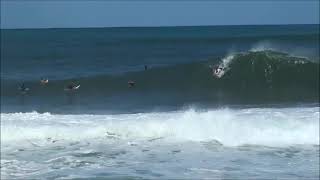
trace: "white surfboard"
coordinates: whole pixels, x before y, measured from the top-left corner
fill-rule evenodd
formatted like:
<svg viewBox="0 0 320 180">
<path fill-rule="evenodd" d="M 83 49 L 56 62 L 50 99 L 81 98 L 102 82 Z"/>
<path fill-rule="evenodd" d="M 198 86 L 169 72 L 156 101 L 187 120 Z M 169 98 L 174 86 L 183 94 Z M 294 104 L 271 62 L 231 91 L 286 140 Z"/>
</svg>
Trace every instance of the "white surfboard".
<svg viewBox="0 0 320 180">
<path fill-rule="evenodd" d="M 80 85 L 78 85 L 73 87 L 72 88 L 72 89 L 66 88 L 63 90 L 68 91 L 75 90 L 79 89 Z"/>
<path fill-rule="evenodd" d="M 72 88 L 74 90 L 79 89 L 80 85 L 78 85 Z"/>
</svg>

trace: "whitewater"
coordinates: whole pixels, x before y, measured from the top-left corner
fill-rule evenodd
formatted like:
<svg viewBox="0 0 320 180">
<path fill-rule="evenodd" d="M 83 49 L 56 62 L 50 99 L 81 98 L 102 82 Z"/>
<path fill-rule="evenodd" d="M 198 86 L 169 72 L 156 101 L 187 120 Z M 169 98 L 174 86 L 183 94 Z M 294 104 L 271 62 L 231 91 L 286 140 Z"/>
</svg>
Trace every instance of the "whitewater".
<svg viewBox="0 0 320 180">
<path fill-rule="evenodd" d="M 131 114 L 109 115 L 58 115 L 47 113 L 40 114 L 36 112 L 26 113 L 21 113 L 1 114 L 2 123 L 1 128 L 2 135 L 1 139 L 4 144 L 12 142 L 53 139 L 67 141 L 76 141 L 88 139 L 103 138 L 107 137 L 109 132 L 120 139 L 130 139 L 128 140 L 143 139 L 164 138 L 177 141 L 202 141 L 215 140 L 224 145 L 231 146 L 245 145 L 246 144 L 279 146 L 301 144 L 319 144 L 319 107 L 313 108 L 282 108 L 278 109 L 266 108 L 236 109 L 225 109 L 202 111 L 189 110 L 183 111 L 160 113 L 145 113 Z"/>
<path fill-rule="evenodd" d="M 237 178 L 249 175 L 258 178 L 283 177 L 292 178 L 300 176 L 303 170 L 303 177 L 314 178 L 318 176 L 319 160 L 318 156 L 319 148 L 319 107 L 293 107 L 289 108 L 229 108 L 201 110 L 191 109 L 168 112 L 156 112 L 129 114 L 118 114 L 102 115 L 86 114 L 68 115 L 32 112 L 26 113 L 1 113 L 1 135 L 2 149 L 1 156 L 2 178 L 38 178 L 42 177 L 51 178 L 97 178 L 101 177 L 120 178 L 207 178 Z M 302 168 L 302 171 L 293 171 L 292 167 Z M 164 166 L 154 166 L 155 162 Z M 282 167 L 281 172 L 275 167 Z M 254 176 L 256 171 L 262 171 Z M 180 172 L 179 176 L 175 171 Z"/>
</svg>

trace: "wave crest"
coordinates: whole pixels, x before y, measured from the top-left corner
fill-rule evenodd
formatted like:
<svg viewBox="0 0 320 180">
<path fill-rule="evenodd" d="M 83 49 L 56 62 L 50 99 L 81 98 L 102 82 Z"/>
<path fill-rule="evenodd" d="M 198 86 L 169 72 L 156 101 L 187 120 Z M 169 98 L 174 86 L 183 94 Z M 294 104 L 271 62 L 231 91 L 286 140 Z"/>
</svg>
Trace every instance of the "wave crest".
<svg viewBox="0 0 320 180">
<path fill-rule="evenodd" d="M 314 108 L 291 108 L 275 109 L 269 108 L 237 109 L 226 109 L 203 111 L 200 112 L 192 110 L 162 113 L 151 113 L 108 115 L 61 115 L 30 113 L 1 114 L 1 139 L 4 144 L 9 143 L 15 143 L 18 141 L 24 141 L 45 140 L 50 139 L 63 141 L 86 140 L 105 139 L 107 142 L 112 136 L 112 139 L 127 140 L 150 140 L 158 139 L 180 141 L 208 141 L 215 140 L 227 146 L 235 146 L 247 144 L 258 145 L 283 146 L 295 144 L 319 144 L 319 107 Z"/>
<path fill-rule="evenodd" d="M 176 98 L 178 94 L 182 94 L 184 102 L 188 103 L 198 99 L 198 101 L 221 102 L 249 102 L 246 100 L 251 100 L 255 103 L 260 102 L 266 102 L 266 99 L 271 102 L 296 101 L 307 101 L 318 102 L 319 98 L 319 63 L 313 62 L 309 58 L 291 56 L 282 52 L 264 50 L 254 52 L 250 51 L 241 53 L 234 53 L 220 59 L 209 60 L 206 62 L 200 62 L 155 68 L 150 68 L 146 71 L 132 72 L 117 76 L 106 75 L 100 76 L 82 77 L 73 79 L 50 81 L 47 87 L 40 86 L 38 82 L 31 82 L 27 83 L 31 90 L 32 95 L 41 98 L 55 98 L 63 96 L 63 90 L 66 85 L 71 82 L 75 82 L 81 84 L 79 91 L 82 99 L 90 98 L 128 95 L 132 92 L 155 94 L 161 94 L 161 96 L 151 97 L 156 101 L 161 101 L 162 97 L 171 98 Z M 17 83 L 11 82 L 3 82 L 7 85 L 1 87 L 1 92 L 3 97 L 17 96 Z M 224 69 L 221 78 L 214 78 L 210 66 L 214 63 Z M 134 80 L 136 84 L 134 88 L 128 88 L 127 81 Z"/>
<path fill-rule="evenodd" d="M 231 83 L 237 86 L 253 87 L 260 88 L 312 88 L 317 89 L 319 80 L 318 76 L 319 70 L 319 64 L 312 62 L 306 58 L 300 57 L 295 57 L 285 53 L 268 50 L 261 51 L 251 51 L 243 53 L 237 53 L 222 59 L 218 65 L 224 69 L 225 71 L 221 79 L 226 83 Z"/>
</svg>

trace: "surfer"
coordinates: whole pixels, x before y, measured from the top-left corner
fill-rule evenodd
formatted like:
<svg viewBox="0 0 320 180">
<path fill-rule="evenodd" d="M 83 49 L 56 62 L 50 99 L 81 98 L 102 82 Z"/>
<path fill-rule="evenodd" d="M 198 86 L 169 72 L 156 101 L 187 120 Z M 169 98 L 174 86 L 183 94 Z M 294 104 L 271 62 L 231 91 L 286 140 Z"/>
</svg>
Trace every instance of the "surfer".
<svg viewBox="0 0 320 180">
<path fill-rule="evenodd" d="M 42 78 L 40 81 L 41 84 L 43 85 L 48 84 L 49 80 L 48 82 L 48 79 L 46 79 Z"/>
<path fill-rule="evenodd" d="M 135 86 L 135 82 L 131 80 L 129 81 L 128 82 L 128 87 L 130 88 Z"/>
<path fill-rule="evenodd" d="M 19 88 L 20 92 L 24 94 L 28 91 L 29 91 L 29 88 L 26 87 L 24 83 L 23 83 L 19 86 L 18 90 Z"/>
<path fill-rule="evenodd" d="M 71 83 L 64 89 L 67 91 L 73 90 L 77 90 L 80 86 L 79 83 L 77 86 L 75 83 Z"/>
<path fill-rule="evenodd" d="M 144 65 L 144 69 L 147 70 L 148 69 L 147 65 Z"/>
<path fill-rule="evenodd" d="M 223 74 L 223 68 L 219 66 L 214 66 L 212 69 L 213 76 L 218 77 L 216 78 L 220 78 Z"/>
<path fill-rule="evenodd" d="M 217 67 L 219 68 L 216 68 L 214 72 L 215 74 L 219 74 L 223 69 L 221 67 Z"/>
</svg>

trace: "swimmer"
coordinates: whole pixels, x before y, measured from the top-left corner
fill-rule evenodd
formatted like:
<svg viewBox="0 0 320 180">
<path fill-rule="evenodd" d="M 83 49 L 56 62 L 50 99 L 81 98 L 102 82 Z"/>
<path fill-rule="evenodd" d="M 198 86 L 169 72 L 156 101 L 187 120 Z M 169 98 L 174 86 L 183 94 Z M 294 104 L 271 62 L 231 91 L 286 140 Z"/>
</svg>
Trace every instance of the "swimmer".
<svg viewBox="0 0 320 180">
<path fill-rule="evenodd" d="M 144 68 L 146 71 L 148 69 L 147 65 L 145 65 Z"/>
</svg>

